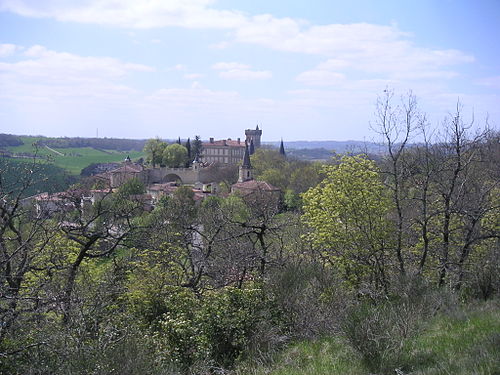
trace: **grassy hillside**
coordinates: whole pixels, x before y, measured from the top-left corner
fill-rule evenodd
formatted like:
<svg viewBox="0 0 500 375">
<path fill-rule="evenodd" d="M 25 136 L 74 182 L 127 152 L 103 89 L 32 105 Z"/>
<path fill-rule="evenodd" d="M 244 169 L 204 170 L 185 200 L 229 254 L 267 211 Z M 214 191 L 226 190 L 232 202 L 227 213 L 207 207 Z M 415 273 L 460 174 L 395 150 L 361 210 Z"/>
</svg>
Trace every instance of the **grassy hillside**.
<svg viewBox="0 0 500 375">
<path fill-rule="evenodd" d="M 24 145 L 4 148 L 16 154 L 25 153 L 33 154 L 35 153 L 39 156 L 45 158 L 56 166 L 64 169 L 74 175 L 79 175 L 82 169 L 93 163 L 98 163 L 119 162 L 125 159 L 128 154 L 133 160 L 142 157 L 144 153 L 137 151 L 102 150 L 89 147 L 75 148 L 60 148 L 34 147 L 34 143 L 41 139 L 38 137 L 20 137 L 24 143 Z"/>
<path fill-rule="evenodd" d="M 463 375 L 475 374 L 500 375 L 500 304 L 497 300 L 468 309 L 459 308 L 451 313 L 439 315 L 430 321 L 425 329 L 414 338 L 405 343 L 402 359 L 390 374 L 394 374 L 397 367 L 400 374 L 413 375 L 444 375 L 448 374 Z M 251 365 L 240 368 L 237 375 L 297 375 L 301 374 L 316 375 L 366 375 L 375 373 L 364 362 L 361 355 L 355 351 L 343 337 L 337 336 L 311 341 L 302 341 L 294 344 L 278 355 L 272 365 L 256 367 Z"/>
</svg>

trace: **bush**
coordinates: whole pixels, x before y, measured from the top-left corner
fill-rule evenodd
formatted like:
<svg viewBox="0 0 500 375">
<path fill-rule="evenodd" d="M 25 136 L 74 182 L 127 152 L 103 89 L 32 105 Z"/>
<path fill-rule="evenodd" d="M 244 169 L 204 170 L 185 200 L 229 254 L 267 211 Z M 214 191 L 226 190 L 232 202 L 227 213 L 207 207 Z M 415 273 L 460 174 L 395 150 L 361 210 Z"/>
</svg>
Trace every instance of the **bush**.
<svg viewBox="0 0 500 375">
<path fill-rule="evenodd" d="M 164 360 L 173 361 L 186 371 L 200 363 L 222 367 L 231 367 L 249 344 L 255 327 L 265 318 L 266 302 L 263 298 L 260 289 L 240 289 L 227 287 L 223 289 L 210 292 L 205 296 L 198 298 L 191 292 L 179 289 L 177 295 L 172 297 L 169 305 L 169 311 L 164 314 L 160 321 L 158 330 L 154 334 L 159 354 Z"/>
<path fill-rule="evenodd" d="M 269 283 L 269 287 L 275 301 L 277 311 L 283 314 L 280 318 L 283 329 L 295 338 L 312 338 L 331 333 L 336 330 L 339 320 L 351 298 L 346 290 L 341 287 L 341 282 L 332 268 L 327 268 L 317 263 L 304 263 L 300 264 L 290 264 L 273 276 Z"/>
<path fill-rule="evenodd" d="M 433 316 L 439 311 L 447 308 L 456 303 L 456 299 L 445 292 L 436 290 L 417 277 L 409 279 L 404 279 L 394 283 L 396 287 L 391 290 L 389 295 L 378 299 L 362 300 L 350 308 L 344 319 L 342 326 L 344 334 L 354 348 L 360 352 L 367 366 L 374 371 L 393 371 L 397 368 L 404 368 L 403 354 L 405 346 L 409 340 L 421 332 L 429 318 Z"/>
</svg>

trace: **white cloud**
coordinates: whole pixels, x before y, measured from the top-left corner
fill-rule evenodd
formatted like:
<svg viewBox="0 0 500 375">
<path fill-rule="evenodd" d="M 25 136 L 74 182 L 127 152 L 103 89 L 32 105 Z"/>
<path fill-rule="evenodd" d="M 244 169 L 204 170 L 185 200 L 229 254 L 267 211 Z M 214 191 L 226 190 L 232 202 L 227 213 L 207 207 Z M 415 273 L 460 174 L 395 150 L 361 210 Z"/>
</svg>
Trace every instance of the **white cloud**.
<svg viewBox="0 0 500 375">
<path fill-rule="evenodd" d="M 240 69 L 240 70 L 244 69 L 248 69 L 251 67 L 248 65 L 235 62 L 219 62 L 217 63 L 212 65 L 212 69 L 219 70 L 225 70 Z"/>
<path fill-rule="evenodd" d="M 223 71 L 219 73 L 220 77 L 225 79 L 244 80 L 255 80 L 268 79 L 272 78 L 272 73 L 269 71 L 257 71 L 242 69 L 230 69 L 232 70 Z"/>
<path fill-rule="evenodd" d="M 201 78 L 205 75 L 198 73 L 191 73 L 189 74 L 185 74 L 184 77 L 185 79 L 192 80 L 196 80 Z"/>
<path fill-rule="evenodd" d="M 395 25 L 379 25 L 364 23 L 315 25 L 301 20 L 290 18 L 279 18 L 266 14 L 252 16 L 233 10 L 221 10 L 212 8 L 213 0 L 151 0 L 147 1 L 127 0 L 89 0 L 84 3 L 60 0 L 0 0 L 0 9 L 31 17 L 48 17 L 63 21 L 80 22 L 131 28 L 142 28 L 177 27 L 228 30 L 232 42 L 253 44 L 280 51 L 319 55 L 330 59 L 324 62 L 327 67 L 318 66 L 315 70 L 343 73 L 338 70 L 350 68 L 373 74 L 382 74 L 395 79 L 449 79 L 458 75 L 448 67 L 475 61 L 473 57 L 459 50 L 434 49 L 417 47 L 411 41 L 411 35 L 402 31 Z M 215 48 L 224 48 L 228 46 L 228 41 L 222 41 L 211 46 Z M 269 72 L 252 75 L 259 77 L 269 77 Z M 243 76 L 245 74 L 236 72 L 232 76 Z M 232 68 L 242 70 L 249 67 Z"/>
<path fill-rule="evenodd" d="M 74 1 L 54 0 L 1 0 L 0 5 L 0 10 L 8 11 L 28 17 L 45 18 L 53 18 L 60 21 L 98 24 L 132 28 L 153 28 L 171 26 L 177 26 L 191 28 L 214 28 L 223 29 L 236 27 L 245 18 L 237 11 L 216 10 L 208 7 L 213 1 L 209 0 L 151 0 L 147 1 L 127 0 L 90 0 L 82 4 Z"/>
<path fill-rule="evenodd" d="M 12 55 L 22 47 L 17 46 L 13 44 L 0 44 L 0 58 L 7 57 Z"/>
<path fill-rule="evenodd" d="M 477 80 L 476 83 L 478 85 L 489 87 L 493 88 L 500 89 L 500 76 L 490 76 L 492 77 L 487 77 Z"/>
<path fill-rule="evenodd" d="M 231 44 L 227 41 L 223 41 L 215 43 L 209 45 L 210 48 L 218 50 L 222 50 L 228 48 L 230 45 Z"/>
<path fill-rule="evenodd" d="M 50 50 L 42 46 L 37 45 L 26 49 L 22 53 L 18 54 L 16 62 L 0 62 L 0 97 L 7 98 L 11 100 L 30 100 L 34 101 L 61 100 L 65 101 L 76 98 L 80 100 L 96 98 L 105 99 L 115 99 L 119 96 L 131 94 L 135 91 L 119 81 L 133 72 L 151 72 L 155 69 L 145 65 L 129 63 L 107 57 L 86 57 L 68 53 Z M 21 50 L 20 46 L 15 49 Z"/>
<path fill-rule="evenodd" d="M 307 85 L 318 86 L 332 86 L 337 85 L 345 81 L 345 77 L 343 74 L 329 71 L 325 70 L 314 70 L 308 71 L 302 73 L 297 76 L 296 80 Z"/>
<path fill-rule="evenodd" d="M 168 69 L 168 70 L 179 71 L 185 71 L 187 70 L 187 66 L 183 64 L 177 64 L 169 68 Z"/>
<path fill-rule="evenodd" d="M 272 73 L 270 71 L 262 70 L 252 70 L 250 65 L 234 62 L 219 62 L 211 66 L 215 70 L 220 70 L 219 75 L 222 79 L 241 80 L 257 80 L 268 79 L 272 77 Z"/>
</svg>

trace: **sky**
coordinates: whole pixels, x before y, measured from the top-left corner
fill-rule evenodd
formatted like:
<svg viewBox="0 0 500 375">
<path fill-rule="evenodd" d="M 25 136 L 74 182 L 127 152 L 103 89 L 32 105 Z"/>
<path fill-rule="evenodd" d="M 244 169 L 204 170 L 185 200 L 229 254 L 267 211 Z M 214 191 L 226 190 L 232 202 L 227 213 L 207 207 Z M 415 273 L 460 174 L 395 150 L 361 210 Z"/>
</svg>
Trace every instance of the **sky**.
<svg viewBox="0 0 500 375">
<path fill-rule="evenodd" d="M 481 127 L 487 122 L 493 129 L 500 129 L 500 0 L 352 0 L 348 1 L 326 0 L 36 0 L 0 0 L 0 133 L 58 136 L 148 138 L 157 136 L 170 139 L 200 136 L 204 139 L 243 137 L 245 129 L 258 125 L 263 131 L 262 140 L 373 140 L 377 97 L 384 96 L 384 90 L 394 91 L 396 99 L 411 91 L 417 97 L 419 108 L 426 113 L 431 126 L 439 127 L 446 115 L 454 111 L 459 100 L 467 118 L 474 119 L 474 127 Z"/>
</svg>

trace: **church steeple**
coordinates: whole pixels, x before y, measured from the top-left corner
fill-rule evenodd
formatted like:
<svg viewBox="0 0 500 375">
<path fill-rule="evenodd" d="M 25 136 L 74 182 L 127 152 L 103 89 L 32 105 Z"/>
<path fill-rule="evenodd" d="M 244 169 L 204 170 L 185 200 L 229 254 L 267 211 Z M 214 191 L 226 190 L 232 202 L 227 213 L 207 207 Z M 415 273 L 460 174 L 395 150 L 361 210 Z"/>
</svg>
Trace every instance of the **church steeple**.
<svg viewBox="0 0 500 375">
<path fill-rule="evenodd" d="M 279 153 L 284 157 L 286 157 L 285 149 L 284 148 L 283 139 L 281 139 L 280 147 L 279 149 Z"/>
<path fill-rule="evenodd" d="M 243 159 L 243 162 L 239 169 L 239 177 L 238 182 L 243 182 L 248 181 L 253 179 L 251 162 L 250 159 L 250 155 L 248 145 L 249 144 L 245 143 L 245 151 Z"/>
</svg>

